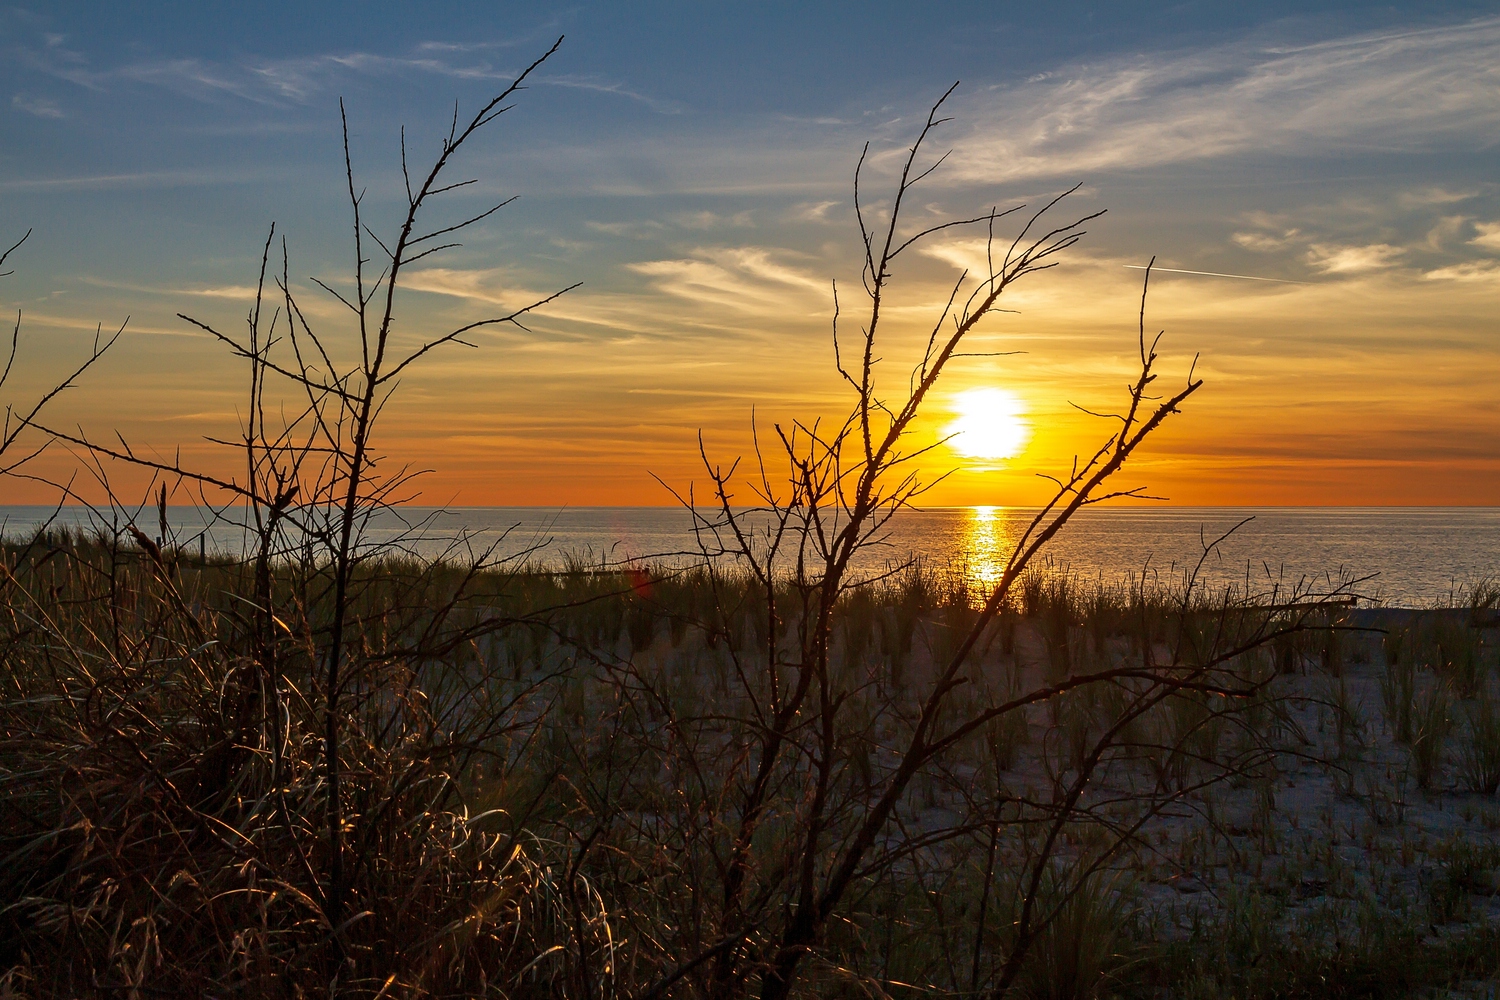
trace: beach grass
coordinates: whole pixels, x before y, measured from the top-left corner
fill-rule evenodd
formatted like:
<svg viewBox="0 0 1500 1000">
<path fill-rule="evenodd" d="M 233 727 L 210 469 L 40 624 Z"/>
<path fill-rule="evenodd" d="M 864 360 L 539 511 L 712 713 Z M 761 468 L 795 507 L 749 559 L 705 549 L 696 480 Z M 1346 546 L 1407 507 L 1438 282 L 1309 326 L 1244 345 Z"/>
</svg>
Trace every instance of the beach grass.
<svg viewBox="0 0 1500 1000">
<path fill-rule="evenodd" d="M 820 945 L 801 990 L 808 995 L 976 994 L 1004 957 L 1055 799 L 1096 752 L 1103 763 L 1088 792 L 1099 800 L 1066 819 L 1033 902 L 1049 914 L 1014 985 L 1027 996 L 1170 995 L 1301 996 L 1334 981 L 1345 996 L 1392 996 L 1491 976 L 1500 967 L 1491 915 L 1500 845 L 1493 789 L 1493 637 L 1449 614 L 1440 630 L 1417 621 L 1398 642 L 1373 631 L 1343 634 L 1369 661 L 1334 670 L 1313 642 L 1290 664 L 1255 652 L 1234 669 L 1271 682 L 1240 705 L 1212 692 L 1180 691 L 1099 744 L 1130 699 L 1128 683 L 1089 685 L 996 720 L 924 770 L 905 797 L 882 864 L 861 877 L 852 905 Z M 704 567 L 471 567 L 394 558 L 362 564 L 355 608 L 360 668 L 350 675 L 349 833 L 357 856 L 345 986 L 368 994 L 633 995 L 655 983 L 691 943 L 682 917 L 723 887 L 710 837 L 723 778 L 738 761 L 727 721 L 753 711 L 755 679 L 744 667 L 769 647 L 749 579 Z M 269 995 L 311 990 L 327 972 L 318 902 L 321 829 L 315 649 L 328 588 L 320 567 L 289 563 L 275 567 L 274 678 L 261 669 L 249 563 L 143 550 L 132 541 L 53 532 L 3 546 L 7 607 L 3 720 L 4 981 L 15 996 L 162 990 Z M 849 593 L 836 611 L 837 664 L 852 703 L 839 769 L 847 811 L 896 763 L 889 748 L 912 723 L 910 697 L 975 610 L 962 572 L 914 568 Z M 975 704 L 1149 651 L 1163 661 L 1201 655 L 1208 610 L 1174 593 L 1037 577 L 987 637 L 973 681 Z M 1467 700 L 1452 687 L 1446 653 L 1460 629 L 1475 652 L 1481 683 Z M 768 845 L 803 837 L 794 801 L 777 805 L 760 835 Z M 756 871 L 764 893 L 794 891 L 786 872 Z M 671 995 L 702 989 L 683 978 Z"/>
</svg>

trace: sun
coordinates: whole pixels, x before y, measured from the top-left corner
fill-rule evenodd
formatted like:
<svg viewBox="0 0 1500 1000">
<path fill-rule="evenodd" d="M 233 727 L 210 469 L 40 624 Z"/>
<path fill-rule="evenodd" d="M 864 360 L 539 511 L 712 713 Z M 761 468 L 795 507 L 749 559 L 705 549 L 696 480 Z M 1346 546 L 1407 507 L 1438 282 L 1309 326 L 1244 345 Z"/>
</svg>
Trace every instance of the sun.
<svg viewBox="0 0 1500 1000">
<path fill-rule="evenodd" d="M 953 408 L 958 417 L 944 429 L 949 446 L 965 457 L 995 460 L 1014 457 L 1022 450 L 1030 435 L 1030 425 L 1025 419 L 1025 407 L 1015 395 L 1003 389 L 987 387 L 966 390 L 955 396 Z"/>
</svg>

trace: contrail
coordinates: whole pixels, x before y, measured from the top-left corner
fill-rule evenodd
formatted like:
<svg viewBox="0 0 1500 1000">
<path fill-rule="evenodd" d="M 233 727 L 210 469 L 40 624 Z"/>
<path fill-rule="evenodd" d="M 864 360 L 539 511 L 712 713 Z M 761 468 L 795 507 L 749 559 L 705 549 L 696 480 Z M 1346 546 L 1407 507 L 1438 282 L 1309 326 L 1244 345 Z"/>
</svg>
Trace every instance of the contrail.
<svg viewBox="0 0 1500 1000">
<path fill-rule="evenodd" d="M 1282 283 L 1309 284 L 1312 282 L 1245 275 L 1171 268 L 1154 266 L 1149 270 L 1167 272 L 1232 278 Z M 1146 266 L 1138 265 L 1123 265 L 1132 269 L 1147 270 Z"/>
</svg>

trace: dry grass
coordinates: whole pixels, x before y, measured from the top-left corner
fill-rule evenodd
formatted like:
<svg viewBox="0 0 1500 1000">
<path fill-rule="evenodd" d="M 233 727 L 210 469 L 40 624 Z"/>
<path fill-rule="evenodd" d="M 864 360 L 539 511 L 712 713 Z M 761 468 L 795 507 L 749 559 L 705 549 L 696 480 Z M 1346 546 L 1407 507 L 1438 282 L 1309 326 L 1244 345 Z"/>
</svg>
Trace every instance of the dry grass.
<svg viewBox="0 0 1500 1000">
<path fill-rule="evenodd" d="M 722 893 L 712 838 L 724 776 L 735 772 L 731 719 L 748 705 L 735 664 L 762 648 L 751 613 L 754 581 L 701 569 L 626 573 L 597 567 L 479 573 L 392 559 L 362 567 L 348 727 L 345 818 L 355 858 L 337 988 L 349 996 L 636 996 L 650 990 L 694 947 L 689 917 Z M 283 622 L 275 685 L 256 677 L 253 626 L 236 595 L 252 584 L 254 566 L 169 555 L 166 569 L 131 543 L 56 534 L 4 547 L 7 601 L 0 779 L 4 969 L 11 995 L 323 995 L 332 959 L 323 904 L 318 672 L 305 654 L 320 617 L 318 575 L 280 566 L 275 590 L 304 616 Z M 1464 962 L 1484 964 L 1483 909 L 1468 903 L 1495 865 L 1460 839 L 1416 846 L 1405 870 L 1434 872 L 1418 889 L 1382 889 L 1379 856 L 1409 822 L 1385 828 L 1352 869 L 1317 844 L 1355 836 L 1284 804 L 1296 766 L 1380 768 L 1380 748 L 1353 732 L 1376 683 L 1357 671 L 1327 676 L 1313 647 L 1298 669 L 1243 705 L 1181 691 L 1098 747 L 1127 690 L 1108 683 L 1046 709 L 1005 715 L 920 773 L 872 866 L 808 967 L 797 995 L 851 995 L 904 982 L 962 995 L 1009 954 L 1029 872 L 1042 870 L 1041 923 L 1016 982 L 1029 996 L 1084 996 L 1150 982 L 1236 982 L 1265 997 L 1313 969 L 1344 968 L 1317 948 L 1278 965 L 1256 957 L 1345 921 L 1355 934 L 1361 912 L 1298 908 L 1309 884 L 1339 900 L 1344 879 L 1400 911 L 1403 892 L 1456 928 L 1478 919 Z M 839 606 L 840 670 L 856 678 L 840 775 L 845 816 L 896 762 L 890 748 L 908 723 L 897 672 L 919 685 L 971 604 L 962 578 L 922 572 L 856 591 Z M 1076 669 L 1123 663 L 1142 647 L 1142 620 L 1197 649 L 1202 630 L 1183 630 L 1181 595 L 1076 590 L 1070 615 L 1087 634 Z M 1056 671 L 1047 640 L 1060 609 L 1041 606 L 997 625 L 976 667 L 995 698 L 1007 698 Z M 1152 886 L 1161 878 L 1253 880 L 1255 871 L 1277 871 L 1282 896 L 1230 891 L 1180 939 Z M 1083 808 L 1069 814 L 1058 851 L 1040 853 L 1054 793 L 1097 750 L 1101 758 Z M 794 800 L 779 800 L 763 834 L 767 861 L 803 836 Z M 1469 703 L 1453 760 L 1484 753 L 1484 700 Z M 754 883 L 770 907 L 796 888 L 791 873 L 756 867 Z M 1215 973 L 1177 948 L 1184 939 L 1227 956 Z M 1257 830 L 1230 803 L 1270 797 Z M 689 972 L 664 992 L 691 996 L 706 990 Z M 1324 745 L 1302 745 L 1316 718 L 1327 719 Z M 1179 653 L 1158 640 L 1153 656 L 1170 663 Z M 412 656 L 414 635 L 442 654 Z M 1146 824 L 1121 841 L 1117 830 L 1138 818 Z M 435 630 L 432 608 L 454 608 Z M 1200 825 L 1171 818 L 1186 805 Z"/>
</svg>

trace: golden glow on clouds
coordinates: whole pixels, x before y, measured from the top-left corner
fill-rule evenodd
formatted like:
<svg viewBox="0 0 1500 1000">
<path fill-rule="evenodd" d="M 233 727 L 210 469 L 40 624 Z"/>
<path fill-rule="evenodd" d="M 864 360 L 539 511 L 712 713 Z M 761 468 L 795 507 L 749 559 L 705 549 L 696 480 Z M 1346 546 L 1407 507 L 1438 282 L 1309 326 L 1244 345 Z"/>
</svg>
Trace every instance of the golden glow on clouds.
<svg viewBox="0 0 1500 1000">
<path fill-rule="evenodd" d="M 1019 454 L 1030 436 L 1030 426 L 1025 419 L 1025 408 L 1019 399 L 1009 391 L 992 386 L 964 390 L 955 397 L 954 409 L 958 415 L 945 429 L 949 447 L 965 457 L 992 460 L 1010 459 Z"/>
<path fill-rule="evenodd" d="M 752 410 L 764 435 L 772 423 L 846 415 L 850 399 L 835 373 L 828 327 L 832 312 L 815 276 L 842 272 L 840 260 L 804 260 L 725 250 L 698 258 L 719 266 L 679 285 L 679 272 L 642 274 L 640 288 L 584 289 L 529 325 L 532 332 L 502 331 L 474 349 L 443 353 L 404 382 L 385 414 L 384 454 L 435 470 L 420 483 L 427 501 L 479 504 L 662 504 L 671 499 L 652 474 L 681 489 L 704 476 L 696 445 L 700 427 L 714 461 L 755 453 L 749 435 Z M 1493 395 L 1500 357 L 1493 335 L 1493 307 L 1500 280 L 1491 260 L 1475 260 L 1464 277 L 1398 266 L 1288 285 L 1169 275 L 1153 278 L 1147 330 L 1164 329 L 1161 387 L 1178 385 L 1197 351 L 1205 386 L 1123 470 L 1121 486 L 1142 485 L 1179 503 L 1484 503 L 1500 492 L 1500 426 Z M 1011 357 L 963 359 L 932 400 L 911 445 L 934 444 L 957 429 L 964 439 L 923 456 L 923 480 L 954 470 L 923 501 L 932 505 L 1030 505 L 1044 500 L 1052 485 L 1036 474 L 1065 472 L 1076 455 L 1090 455 L 1114 428 L 1069 406 L 1117 412 L 1134 369 L 1140 280 L 1117 259 L 1080 250 L 1062 268 L 1027 280 L 1008 303 L 1022 314 L 1000 316 L 981 330 L 974 351 L 1025 352 Z M 118 427 L 135 447 L 233 473 L 233 452 L 203 442 L 204 435 L 233 440 L 241 403 L 237 369 L 220 347 L 145 309 L 104 364 L 58 401 L 56 426 L 82 425 L 101 441 Z M 93 329 L 59 323 L 45 307 L 26 312 L 12 398 L 27 398 L 89 346 Z M 904 287 L 898 325 L 888 328 L 880 373 L 892 397 L 906 390 L 905 363 L 921 346 L 946 289 L 936 276 Z M 424 274 L 423 320 L 433 324 L 466 319 L 515 293 L 497 275 Z M 65 481 L 78 466 L 66 449 L 51 449 L 35 470 Z M 51 492 L 14 480 L 11 502 L 47 502 Z M 236 307 L 203 305 L 203 317 L 233 330 Z M 786 311 L 776 314 L 767 286 L 784 288 Z M 117 468 L 116 492 L 144 494 Z M 161 312 L 182 303 L 172 291 Z"/>
</svg>

